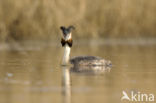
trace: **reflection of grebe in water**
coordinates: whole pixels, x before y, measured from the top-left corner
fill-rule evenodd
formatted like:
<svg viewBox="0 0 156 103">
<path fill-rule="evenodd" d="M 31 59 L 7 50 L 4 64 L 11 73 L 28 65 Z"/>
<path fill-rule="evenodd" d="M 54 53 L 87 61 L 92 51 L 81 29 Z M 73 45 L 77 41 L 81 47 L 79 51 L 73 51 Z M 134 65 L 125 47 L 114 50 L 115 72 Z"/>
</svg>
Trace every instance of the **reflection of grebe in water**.
<svg viewBox="0 0 156 103">
<path fill-rule="evenodd" d="M 63 77 L 62 75 L 62 80 L 63 92 L 62 92 L 64 97 L 63 101 L 65 101 L 62 103 L 71 103 L 71 86 L 70 75 L 70 71 L 69 70 L 71 69 L 66 66 L 63 66 L 62 69 L 64 71 L 62 73 Z"/>
<path fill-rule="evenodd" d="M 79 65 L 84 66 L 98 66 L 109 67 L 111 66 L 111 62 L 104 59 L 100 57 L 90 56 L 82 56 L 74 57 L 70 59 L 70 51 L 72 46 L 72 42 L 73 43 L 71 30 L 75 29 L 75 27 L 74 26 L 70 26 L 67 28 L 63 26 L 61 26 L 60 29 L 61 29 L 63 34 L 63 39 L 62 37 L 61 43 L 64 48 L 64 53 L 62 65 L 67 65 L 69 62 L 75 66 L 81 66 Z"/>
</svg>

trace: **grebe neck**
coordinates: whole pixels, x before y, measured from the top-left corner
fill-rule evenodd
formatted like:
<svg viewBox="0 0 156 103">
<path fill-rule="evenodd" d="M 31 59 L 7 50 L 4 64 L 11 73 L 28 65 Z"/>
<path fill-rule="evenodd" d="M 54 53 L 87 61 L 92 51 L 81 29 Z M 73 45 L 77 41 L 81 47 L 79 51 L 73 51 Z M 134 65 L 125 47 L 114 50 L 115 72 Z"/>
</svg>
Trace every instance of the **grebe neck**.
<svg viewBox="0 0 156 103">
<path fill-rule="evenodd" d="M 63 58 L 62 65 L 67 65 L 69 63 L 70 55 L 71 48 L 66 44 L 64 47 L 64 53 Z"/>
</svg>

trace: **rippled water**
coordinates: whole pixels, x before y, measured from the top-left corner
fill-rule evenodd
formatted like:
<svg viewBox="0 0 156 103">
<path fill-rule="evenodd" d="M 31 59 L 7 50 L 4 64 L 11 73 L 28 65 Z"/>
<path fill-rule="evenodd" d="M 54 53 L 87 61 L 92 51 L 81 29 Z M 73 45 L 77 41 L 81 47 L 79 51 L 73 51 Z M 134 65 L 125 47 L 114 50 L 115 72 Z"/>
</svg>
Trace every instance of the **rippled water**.
<svg viewBox="0 0 156 103">
<path fill-rule="evenodd" d="M 74 72 L 70 71 L 70 67 L 61 67 L 61 59 L 63 54 L 63 50 L 61 46 L 53 44 L 51 45 L 45 43 L 44 46 L 40 47 L 40 44 L 30 45 L 26 46 L 19 50 L 13 49 L 0 49 L 0 103 L 112 103 L 127 102 L 126 100 L 121 102 L 122 92 L 123 90 L 128 93 L 132 91 L 144 93 L 152 93 L 156 95 L 156 48 L 155 44 L 141 45 L 133 45 L 129 44 L 121 45 L 123 44 L 112 45 L 106 44 L 88 45 L 86 44 L 76 45 L 72 48 L 72 52 L 71 56 L 90 55 L 99 56 L 112 61 L 112 69 L 105 71 L 101 73 L 88 73 Z"/>
</svg>

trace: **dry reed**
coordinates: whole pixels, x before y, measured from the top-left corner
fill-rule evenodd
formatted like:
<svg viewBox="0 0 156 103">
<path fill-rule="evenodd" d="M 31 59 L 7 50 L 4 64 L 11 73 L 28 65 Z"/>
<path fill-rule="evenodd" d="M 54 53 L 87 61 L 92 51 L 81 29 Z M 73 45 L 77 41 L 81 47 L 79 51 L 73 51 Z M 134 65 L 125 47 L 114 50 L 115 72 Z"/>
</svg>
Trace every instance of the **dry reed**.
<svg viewBox="0 0 156 103">
<path fill-rule="evenodd" d="M 1 0 L 0 3 L 0 41 L 5 41 L 11 38 L 16 40 L 33 39 L 57 39 L 60 34 L 59 26 L 63 25 L 67 26 L 73 24 L 78 29 L 74 33 L 75 38 L 92 38 L 110 37 L 114 38 L 119 37 L 156 37 L 156 12 L 155 14 L 156 8 L 156 0 Z"/>
</svg>

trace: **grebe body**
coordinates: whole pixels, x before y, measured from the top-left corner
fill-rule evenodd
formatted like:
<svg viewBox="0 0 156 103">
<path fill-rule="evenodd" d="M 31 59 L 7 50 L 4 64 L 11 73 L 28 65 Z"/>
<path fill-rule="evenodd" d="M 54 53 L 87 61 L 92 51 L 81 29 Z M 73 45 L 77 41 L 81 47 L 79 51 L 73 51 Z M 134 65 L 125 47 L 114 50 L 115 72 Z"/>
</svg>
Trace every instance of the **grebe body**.
<svg viewBox="0 0 156 103">
<path fill-rule="evenodd" d="M 68 65 L 70 63 L 74 65 L 75 66 L 103 66 L 108 67 L 112 65 L 111 62 L 111 61 L 106 60 L 100 57 L 92 56 L 80 56 L 74 57 L 70 59 L 70 53 L 73 42 L 72 37 L 72 33 L 71 31 L 76 28 L 74 26 L 70 26 L 67 28 L 63 26 L 61 26 L 60 29 L 62 30 L 63 36 L 61 40 L 62 47 L 64 47 L 64 54 L 63 58 L 62 65 Z"/>
</svg>

